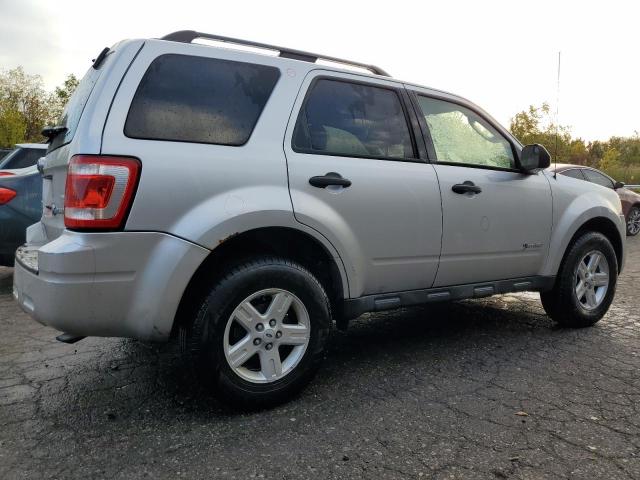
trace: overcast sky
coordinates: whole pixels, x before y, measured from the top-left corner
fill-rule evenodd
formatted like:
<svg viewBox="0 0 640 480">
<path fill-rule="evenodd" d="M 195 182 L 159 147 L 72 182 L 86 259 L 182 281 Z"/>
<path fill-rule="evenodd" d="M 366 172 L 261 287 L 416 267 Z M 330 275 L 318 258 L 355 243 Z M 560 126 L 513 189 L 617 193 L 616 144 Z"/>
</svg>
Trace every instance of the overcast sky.
<svg viewBox="0 0 640 480">
<path fill-rule="evenodd" d="M 81 76 L 101 49 L 123 38 L 159 37 L 174 30 L 192 29 L 297 48 L 379 65 L 397 78 L 460 94 L 479 104 L 506 126 L 514 114 L 530 105 L 548 101 L 555 109 L 558 50 L 562 52 L 560 96 L 560 123 L 571 125 L 573 134 L 587 140 L 607 138 L 612 135 L 631 135 L 640 128 L 640 3 L 632 0 L 583 1 L 579 2 L 538 0 L 534 2 L 504 1 L 404 1 L 386 2 L 338 0 L 256 1 L 184 0 L 167 2 L 111 0 L 107 2 L 80 1 L 0 0 L 0 68 L 7 69 L 22 65 L 28 73 L 42 75 L 47 89 L 60 84 L 69 72 Z"/>
</svg>

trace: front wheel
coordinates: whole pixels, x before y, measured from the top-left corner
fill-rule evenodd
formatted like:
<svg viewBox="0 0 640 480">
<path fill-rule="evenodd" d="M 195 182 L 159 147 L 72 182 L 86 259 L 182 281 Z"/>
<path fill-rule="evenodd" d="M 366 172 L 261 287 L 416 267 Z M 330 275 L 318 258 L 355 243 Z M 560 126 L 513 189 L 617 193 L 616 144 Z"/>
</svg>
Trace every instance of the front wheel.
<svg viewBox="0 0 640 480">
<path fill-rule="evenodd" d="M 627 222 L 627 236 L 636 236 L 640 231 L 640 207 L 635 206 L 631 208 L 628 215 Z"/>
<path fill-rule="evenodd" d="M 265 257 L 248 261 L 234 268 L 214 285 L 186 332 L 186 346 L 199 372 L 218 392 L 224 401 L 247 408 L 258 408 L 271 406 L 286 400 L 303 388 L 316 371 L 322 358 L 331 322 L 329 301 L 323 287 L 313 275 L 303 267 L 286 259 Z"/>
<path fill-rule="evenodd" d="M 595 232 L 587 232 L 578 238 L 570 248 L 562 264 L 553 289 L 549 291 L 541 293 L 542 304 L 546 312 L 554 321 L 563 326 L 577 328 L 591 326 L 600 320 L 607 312 L 614 298 L 618 271 L 615 252 L 609 240 L 602 234 Z"/>
</svg>

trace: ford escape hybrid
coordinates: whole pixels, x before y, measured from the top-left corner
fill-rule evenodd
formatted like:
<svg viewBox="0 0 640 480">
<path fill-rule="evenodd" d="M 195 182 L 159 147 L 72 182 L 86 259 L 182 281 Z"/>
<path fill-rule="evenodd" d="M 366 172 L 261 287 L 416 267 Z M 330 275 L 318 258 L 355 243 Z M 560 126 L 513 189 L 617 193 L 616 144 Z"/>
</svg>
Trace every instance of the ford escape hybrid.
<svg viewBox="0 0 640 480">
<path fill-rule="evenodd" d="M 16 252 L 14 295 L 23 309 L 40 322 L 64 332 L 59 339 L 71 342 L 86 336 L 116 336 L 161 341 L 176 335 L 202 375 L 223 397 L 252 407 L 286 400 L 309 380 L 319 364 L 334 320 L 339 328 L 362 313 L 436 301 L 478 297 L 513 291 L 539 291 L 545 311 L 561 326 L 584 327 L 599 321 L 610 306 L 623 262 L 625 227 L 620 201 L 614 190 L 545 171 L 551 159 L 542 145 L 523 146 L 479 107 L 455 95 L 395 80 L 376 67 L 294 50 L 183 30 L 160 39 L 128 40 L 104 50 L 89 69 L 57 125 L 44 130 L 50 141 L 46 157 L 38 163 L 44 179 L 42 220 L 27 230 L 27 243 Z M 232 47 L 239 43 L 266 50 L 263 55 Z M 227 42 L 230 48 L 194 43 L 195 39 Z"/>
</svg>

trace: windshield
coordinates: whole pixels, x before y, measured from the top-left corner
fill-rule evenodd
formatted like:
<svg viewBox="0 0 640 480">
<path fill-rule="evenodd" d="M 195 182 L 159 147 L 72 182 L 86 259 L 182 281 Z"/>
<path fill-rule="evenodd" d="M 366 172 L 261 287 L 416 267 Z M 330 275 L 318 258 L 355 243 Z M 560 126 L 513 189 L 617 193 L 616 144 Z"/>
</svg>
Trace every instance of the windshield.
<svg viewBox="0 0 640 480">
<path fill-rule="evenodd" d="M 29 167 L 35 165 L 40 157 L 45 155 L 45 149 L 27 148 L 22 148 L 18 147 L 12 151 L 5 157 L 0 160 L 0 170 L 5 169 L 19 169 Z"/>
</svg>

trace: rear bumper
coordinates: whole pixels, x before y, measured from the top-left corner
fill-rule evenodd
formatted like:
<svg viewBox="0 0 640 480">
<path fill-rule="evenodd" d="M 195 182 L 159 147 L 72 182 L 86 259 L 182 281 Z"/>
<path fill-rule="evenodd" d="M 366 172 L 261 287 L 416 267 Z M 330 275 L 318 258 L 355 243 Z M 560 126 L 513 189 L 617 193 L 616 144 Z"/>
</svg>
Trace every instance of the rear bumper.
<svg viewBox="0 0 640 480">
<path fill-rule="evenodd" d="M 168 234 L 148 232 L 83 233 L 65 231 L 58 239 L 40 246 L 28 246 L 32 250 L 37 250 L 37 259 L 30 266 L 28 261 L 16 260 L 14 275 L 14 296 L 22 309 L 40 323 L 74 335 L 130 337 L 145 340 L 163 341 L 169 337 L 179 302 L 186 287 L 194 272 L 210 252 L 206 249 Z"/>
</svg>

